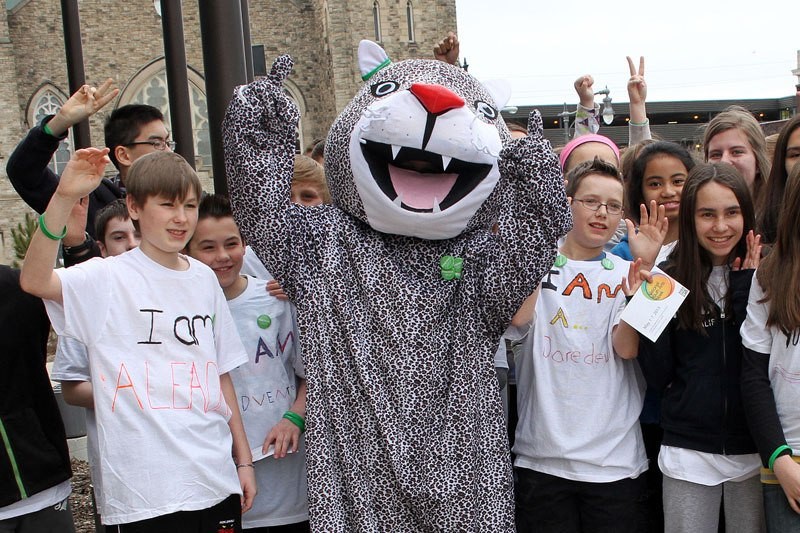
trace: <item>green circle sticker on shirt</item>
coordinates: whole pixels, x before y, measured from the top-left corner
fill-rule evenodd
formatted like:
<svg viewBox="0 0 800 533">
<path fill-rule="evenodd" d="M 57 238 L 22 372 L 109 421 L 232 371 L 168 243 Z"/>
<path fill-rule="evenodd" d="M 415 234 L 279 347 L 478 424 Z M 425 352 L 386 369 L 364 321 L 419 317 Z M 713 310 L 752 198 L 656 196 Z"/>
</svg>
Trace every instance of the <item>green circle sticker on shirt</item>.
<svg viewBox="0 0 800 533">
<path fill-rule="evenodd" d="M 262 315 L 258 316 L 257 321 L 258 326 L 262 329 L 266 329 L 270 327 L 271 323 L 271 318 L 267 315 Z"/>
<path fill-rule="evenodd" d="M 554 266 L 558 268 L 562 267 L 567 264 L 568 260 L 567 259 L 564 255 L 560 254 L 558 254 L 555 260 Z"/>
</svg>

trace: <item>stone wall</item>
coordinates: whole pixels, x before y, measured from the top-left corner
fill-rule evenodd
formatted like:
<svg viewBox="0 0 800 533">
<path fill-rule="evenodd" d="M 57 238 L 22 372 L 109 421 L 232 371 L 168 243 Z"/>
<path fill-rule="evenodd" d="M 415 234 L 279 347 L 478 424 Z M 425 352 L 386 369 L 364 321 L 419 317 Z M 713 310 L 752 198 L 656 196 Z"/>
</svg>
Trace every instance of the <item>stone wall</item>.
<svg viewBox="0 0 800 533">
<path fill-rule="evenodd" d="M 9 264 L 13 258 L 13 242 L 10 229 L 24 219 L 25 212 L 30 212 L 29 208 L 21 201 L 9 183 L 5 171 L 5 162 L 24 131 L 21 124 L 21 116 L 19 112 L 19 93 L 17 82 L 14 42 L 10 39 L 7 13 L 3 10 L 0 14 L 0 263 Z"/>
</svg>

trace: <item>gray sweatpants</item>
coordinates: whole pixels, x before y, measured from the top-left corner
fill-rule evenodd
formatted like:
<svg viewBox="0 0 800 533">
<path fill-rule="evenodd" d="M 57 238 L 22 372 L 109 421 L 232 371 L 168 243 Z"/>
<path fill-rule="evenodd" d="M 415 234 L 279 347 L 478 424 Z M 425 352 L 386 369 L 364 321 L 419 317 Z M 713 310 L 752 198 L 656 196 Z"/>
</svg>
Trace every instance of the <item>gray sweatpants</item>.
<svg viewBox="0 0 800 533">
<path fill-rule="evenodd" d="M 665 475 L 663 479 L 663 494 L 665 533 L 717 533 L 718 529 L 720 501 L 723 500 L 726 533 L 763 533 L 765 528 L 761 483 L 758 475 L 739 482 L 727 482 L 714 486 L 707 486 L 671 478 Z"/>
</svg>

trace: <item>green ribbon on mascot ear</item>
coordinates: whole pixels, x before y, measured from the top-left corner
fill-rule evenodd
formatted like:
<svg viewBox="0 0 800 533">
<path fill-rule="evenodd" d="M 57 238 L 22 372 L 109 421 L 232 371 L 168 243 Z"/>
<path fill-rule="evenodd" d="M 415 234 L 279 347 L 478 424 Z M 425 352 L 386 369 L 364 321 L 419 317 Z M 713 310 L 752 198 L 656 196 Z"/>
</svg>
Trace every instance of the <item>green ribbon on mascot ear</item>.
<svg viewBox="0 0 800 533">
<path fill-rule="evenodd" d="M 387 57 L 383 62 L 366 74 L 362 75 L 361 77 L 363 81 L 367 81 L 376 73 L 380 70 L 391 64 L 391 60 Z"/>
</svg>

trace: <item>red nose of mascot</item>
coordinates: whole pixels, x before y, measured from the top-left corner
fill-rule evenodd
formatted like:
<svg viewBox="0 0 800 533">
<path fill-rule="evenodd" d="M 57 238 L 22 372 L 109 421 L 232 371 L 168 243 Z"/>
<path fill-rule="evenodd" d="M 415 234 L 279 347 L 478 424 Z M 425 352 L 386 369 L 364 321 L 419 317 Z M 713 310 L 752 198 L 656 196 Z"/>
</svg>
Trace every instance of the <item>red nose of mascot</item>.
<svg viewBox="0 0 800 533">
<path fill-rule="evenodd" d="M 411 85 L 410 92 L 416 97 L 429 113 L 436 115 L 444 113 L 452 109 L 456 109 L 464 106 L 464 99 L 443 86 L 428 84 L 416 83 Z"/>
</svg>

